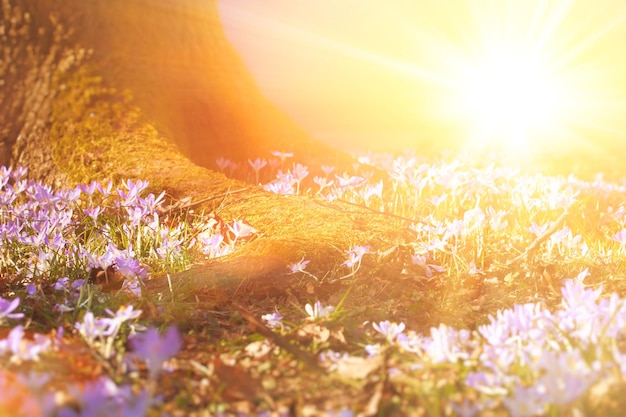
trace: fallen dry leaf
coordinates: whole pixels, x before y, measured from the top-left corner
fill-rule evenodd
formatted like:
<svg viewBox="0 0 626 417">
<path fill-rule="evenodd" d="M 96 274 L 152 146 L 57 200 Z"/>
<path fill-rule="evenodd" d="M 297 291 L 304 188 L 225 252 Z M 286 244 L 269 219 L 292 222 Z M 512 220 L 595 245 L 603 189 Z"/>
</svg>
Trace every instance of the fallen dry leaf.
<svg viewBox="0 0 626 417">
<path fill-rule="evenodd" d="M 323 343 L 329 340 L 331 333 L 329 329 L 318 324 L 314 323 L 309 323 L 297 330 L 297 336 L 301 338 L 312 338 L 317 343 Z"/>
<path fill-rule="evenodd" d="M 257 379 L 252 377 L 241 365 L 236 364 L 232 366 L 226 364 L 221 360 L 217 358 L 213 360 L 213 372 L 221 389 L 221 394 L 224 400 L 231 401 L 247 400 L 252 402 L 261 396 L 262 386 L 261 382 Z"/>
<path fill-rule="evenodd" d="M 382 365 L 382 359 L 380 356 L 376 356 L 370 359 L 366 358 L 351 356 L 349 356 L 338 361 L 335 368 L 336 372 L 345 377 L 356 379 L 364 379 L 376 371 L 379 370 Z"/>
<path fill-rule="evenodd" d="M 275 346 L 268 340 L 263 340 L 261 341 L 256 341 L 249 344 L 245 347 L 245 352 L 251 357 L 256 359 L 263 358 L 273 350 Z"/>
</svg>

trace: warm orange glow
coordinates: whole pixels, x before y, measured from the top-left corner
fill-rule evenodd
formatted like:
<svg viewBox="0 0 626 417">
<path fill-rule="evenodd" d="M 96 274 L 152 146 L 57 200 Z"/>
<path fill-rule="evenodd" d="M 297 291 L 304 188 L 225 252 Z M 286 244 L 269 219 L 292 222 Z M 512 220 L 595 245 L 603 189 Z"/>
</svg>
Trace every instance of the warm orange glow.
<svg viewBox="0 0 626 417">
<path fill-rule="evenodd" d="M 246 0 L 228 0 L 220 3 L 231 38 L 258 79 L 262 89 L 311 133 L 325 132 L 336 143 L 344 133 L 359 145 L 377 148 L 419 146 L 418 140 L 463 143 L 470 149 L 495 148 L 517 155 L 521 149 L 549 147 L 555 149 L 582 147 L 607 149 L 626 142 L 626 59 L 622 51 L 626 34 L 626 3 L 607 0 L 554 1 L 532 0 L 507 1 L 495 0 L 406 1 L 402 0 L 349 2 L 318 0 L 313 7 L 309 2 L 270 0 L 256 6 Z M 253 32 L 256 27 L 255 36 L 245 37 L 237 27 Z"/>
</svg>

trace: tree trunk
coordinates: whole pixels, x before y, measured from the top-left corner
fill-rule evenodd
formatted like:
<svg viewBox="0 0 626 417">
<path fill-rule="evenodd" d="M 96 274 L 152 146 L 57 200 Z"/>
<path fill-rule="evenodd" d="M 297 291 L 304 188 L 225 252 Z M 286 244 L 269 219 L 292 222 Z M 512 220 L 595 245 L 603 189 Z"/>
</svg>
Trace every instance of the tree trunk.
<svg viewBox="0 0 626 417">
<path fill-rule="evenodd" d="M 330 206 L 307 197 L 277 196 L 210 170 L 216 158 L 222 155 L 245 162 L 246 157 L 267 157 L 270 150 L 294 152 L 301 160 L 313 165 L 321 162 L 349 164 L 349 157 L 313 140 L 260 94 L 250 75 L 227 42 L 219 23 L 215 3 L 201 0 L 94 0 L 88 1 L 2 0 L 0 31 L 2 53 L 0 69 L 0 165 L 28 165 L 31 178 L 64 186 L 108 177 L 116 181 L 125 178 L 149 180 L 154 191 L 164 190 L 174 198 L 192 197 L 192 202 L 212 196 L 222 196 L 203 203 L 208 210 L 220 209 L 221 217 L 243 219 L 259 231 L 259 236 L 235 254 L 173 277 L 180 296 L 184 297 L 201 288 L 214 288 L 219 283 L 231 293 L 245 282 L 271 282 L 280 284 L 287 264 L 305 257 L 328 269 L 343 260 L 343 251 L 354 244 L 373 244 L 392 225 L 380 215 Z M 155 292 L 166 288 L 164 280 L 150 285 Z"/>
</svg>

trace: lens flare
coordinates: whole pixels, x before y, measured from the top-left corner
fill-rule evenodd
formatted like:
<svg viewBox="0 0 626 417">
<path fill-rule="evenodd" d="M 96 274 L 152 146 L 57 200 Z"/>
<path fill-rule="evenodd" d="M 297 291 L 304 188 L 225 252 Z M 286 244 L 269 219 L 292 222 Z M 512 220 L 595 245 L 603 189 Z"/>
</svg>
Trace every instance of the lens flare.
<svg viewBox="0 0 626 417">
<path fill-rule="evenodd" d="M 626 149 L 626 55 L 621 52 L 626 34 L 626 3 L 609 0 L 538 0 L 510 1 L 492 0 L 406 1 L 402 0 L 345 2 L 319 0 L 313 9 L 303 2 L 229 0 L 220 4 L 228 27 L 249 30 L 257 27 L 259 35 L 240 43 L 250 67 L 256 69 L 264 89 L 309 132 L 322 132 L 334 145 L 344 140 L 357 146 L 386 150 L 411 147 L 421 149 L 463 147 L 480 153 L 504 153 L 524 163 L 535 156 L 548 155 L 558 163 L 568 151 L 577 158 L 594 153 L 601 155 L 618 154 Z M 241 33 L 233 32 L 234 41 L 242 39 Z"/>
</svg>

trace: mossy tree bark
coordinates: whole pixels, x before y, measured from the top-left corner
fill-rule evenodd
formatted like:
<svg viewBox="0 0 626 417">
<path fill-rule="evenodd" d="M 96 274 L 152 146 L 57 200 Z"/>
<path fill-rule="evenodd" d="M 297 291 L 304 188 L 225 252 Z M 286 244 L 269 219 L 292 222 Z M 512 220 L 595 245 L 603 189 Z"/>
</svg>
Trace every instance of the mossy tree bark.
<svg viewBox="0 0 626 417">
<path fill-rule="evenodd" d="M 225 287 L 231 292 L 245 282 L 281 284 L 286 264 L 305 257 L 326 268 L 338 265 L 345 257 L 342 251 L 354 244 L 373 244 L 391 226 L 383 216 L 328 206 L 309 198 L 277 196 L 207 169 L 219 155 L 241 158 L 260 156 L 270 150 L 292 151 L 308 163 L 317 163 L 331 155 L 345 163 L 350 159 L 311 139 L 262 97 L 221 32 L 215 4 L 197 0 L 170 2 L 155 0 L 94 0 L 90 2 L 34 0 L 2 0 L 0 31 L 2 54 L 0 65 L 0 165 L 27 165 L 32 178 L 65 186 L 101 178 L 149 180 L 153 191 L 165 190 L 173 198 L 191 197 L 192 201 L 219 196 L 204 203 L 204 210 L 220 210 L 221 217 L 243 219 L 259 231 L 258 237 L 235 254 L 173 277 L 181 297 L 203 288 Z M 165 288 L 163 281 L 151 285 L 155 292 Z"/>
<path fill-rule="evenodd" d="M 150 125 L 196 164 L 214 169 L 216 157 L 222 156 L 240 160 L 268 156 L 271 150 L 290 152 L 307 161 L 328 161 L 329 157 L 345 162 L 347 156 L 311 138 L 262 95 L 241 60 L 228 42 L 221 27 L 215 1 L 197 0 L 164 1 L 160 0 L 92 0 L 88 1 L 60 0 L 53 3 L 45 0 L 1 0 L 0 17 L 0 101 L 3 111 L 0 115 L 0 163 L 27 163 L 51 170 L 44 154 L 34 159 L 33 154 L 47 146 L 30 147 L 31 143 L 44 140 L 50 127 L 52 106 L 59 92 L 65 89 L 68 73 L 80 70 L 83 76 L 99 77 L 99 83 L 110 91 L 98 96 L 85 92 L 93 100 L 113 102 L 128 93 L 125 104 L 138 107 L 141 121 Z M 80 109 L 69 109 L 71 114 L 56 115 L 66 118 L 79 116 Z M 73 78 L 72 88 L 87 89 L 92 85 L 82 86 Z"/>
</svg>

